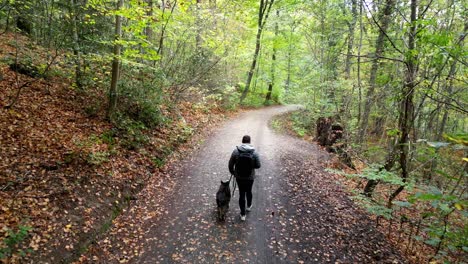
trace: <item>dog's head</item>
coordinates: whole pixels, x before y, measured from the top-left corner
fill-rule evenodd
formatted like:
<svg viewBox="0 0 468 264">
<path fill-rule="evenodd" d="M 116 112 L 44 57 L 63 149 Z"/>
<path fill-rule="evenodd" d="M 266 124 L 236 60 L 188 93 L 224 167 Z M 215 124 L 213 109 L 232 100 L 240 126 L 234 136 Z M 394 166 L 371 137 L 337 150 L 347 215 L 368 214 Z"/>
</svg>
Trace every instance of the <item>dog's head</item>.
<svg viewBox="0 0 468 264">
<path fill-rule="evenodd" d="M 221 180 L 221 184 L 224 186 L 229 186 L 230 181 L 229 180 L 225 181 Z"/>
</svg>

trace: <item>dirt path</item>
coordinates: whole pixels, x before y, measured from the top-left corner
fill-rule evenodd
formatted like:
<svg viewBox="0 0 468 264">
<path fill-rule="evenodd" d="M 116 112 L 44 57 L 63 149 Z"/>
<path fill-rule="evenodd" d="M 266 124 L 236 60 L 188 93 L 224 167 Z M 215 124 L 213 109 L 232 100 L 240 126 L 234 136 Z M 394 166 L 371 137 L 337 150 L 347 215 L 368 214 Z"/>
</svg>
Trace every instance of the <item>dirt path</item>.
<svg viewBox="0 0 468 264">
<path fill-rule="evenodd" d="M 180 263 L 369 263 L 401 263 L 405 262 L 388 244 L 380 233 L 372 228 L 373 224 L 347 197 L 333 177 L 325 173 L 321 164 L 328 156 L 315 145 L 291 137 L 276 134 L 267 125 L 272 116 L 292 109 L 294 107 L 272 107 L 248 112 L 227 123 L 210 137 L 201 147 L 171 170 L 164 185 L 145 190 L 133 209 L 118 218 L 109 236 L 99 243 L 81 262 Z M 229 178 L 227 163 L 232 151 L 244 134 L 249 134 L 262 160 L 262 168 L 258 170 L 254 186 L 253 211 L 248 214 L 246 222 L 240 222 L 236 193 L 225 223 L 217 223 L 215 211 L 215 196 L 220 180 Z M 164 200 L 151 200 L 162 190 L 171 194 Z"/>
</svg>

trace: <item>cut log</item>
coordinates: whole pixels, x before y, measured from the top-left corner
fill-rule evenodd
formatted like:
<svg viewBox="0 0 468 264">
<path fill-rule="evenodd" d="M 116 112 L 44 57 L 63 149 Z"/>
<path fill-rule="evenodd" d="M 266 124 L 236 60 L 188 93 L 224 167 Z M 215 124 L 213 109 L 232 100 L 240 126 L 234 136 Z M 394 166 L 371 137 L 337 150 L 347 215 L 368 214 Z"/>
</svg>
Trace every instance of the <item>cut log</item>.
<svg viewBox="0 0 468 264">
<path fill-rule="evenodd" d="M 37 67 L 32 65 L 28 65 L 20 63 L 13 63 L 9 65 L 9 68 L 13 71 L 35 78 L 40 77 L 41 75 Z"/>
</svg>

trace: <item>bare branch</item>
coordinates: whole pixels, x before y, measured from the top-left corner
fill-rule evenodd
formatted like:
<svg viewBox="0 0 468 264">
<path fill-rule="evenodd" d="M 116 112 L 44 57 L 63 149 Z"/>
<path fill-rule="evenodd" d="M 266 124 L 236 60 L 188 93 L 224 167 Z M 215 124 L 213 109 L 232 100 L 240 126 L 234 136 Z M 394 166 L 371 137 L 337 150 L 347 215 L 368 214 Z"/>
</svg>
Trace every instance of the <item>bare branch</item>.
<svg viewBox="0 0 468 264">
<path fill-rule="evenodd" d="M 373 60 L 376 59 L 383 59 L 397 62 L 406 64 L 407 63 L 403 60 L 395 58 L 391 58 L 383 56 L 379 56 L 375 57 L 376 56 L 362 55 L 358 55 L 350 54 L 350 56 L 364 58 L 368 58 Z M 346 55 L 348 54 L 340 53 L 342 55 Z"/>
<path fill-rule="evenodd" d="M 372 13 L 372 12 L 368 5 L 365 1 L 363 1 L 370 14 L 373 21 L 377 26 L 382 33 L 384 34 L 387 39 L 391 44 L 393 48 L 401 54 L 405 54 L 397 47 L 393 41 L 382 28 Z"/>
<path fill-rule="evenodd" d="M 468 114 L 468 110 L 467 110 L 458 102 L 455 99 L 451 98 L 450 97 L 450 101 L 452 101 L 456 103 L 457 105 L 447 102 L 447 101 L 436 98 L 428 94 L 426 96 L 432 100 L 436 102 L 440 103 L 452 108 L 456 111 L 460 112 L 464 114 Z"/>
</svg>

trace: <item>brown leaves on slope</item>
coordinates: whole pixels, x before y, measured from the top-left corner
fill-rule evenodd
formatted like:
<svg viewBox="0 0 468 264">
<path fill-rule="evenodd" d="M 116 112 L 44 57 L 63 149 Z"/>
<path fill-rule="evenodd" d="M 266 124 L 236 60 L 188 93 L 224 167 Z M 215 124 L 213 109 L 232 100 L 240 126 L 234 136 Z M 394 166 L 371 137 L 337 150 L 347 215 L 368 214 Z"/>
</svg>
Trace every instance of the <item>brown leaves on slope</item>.
<svg viewBox="0 0 468 264">
<path fill-rule="evenodd" d="M 13 251 L 28 249 L 33 251 L 22 258 L 17 255 L 9 258 L 9 262 L 48 260 L 53 262 L 73 260 L 92 242 L 102 233 L 106 231 L 112 220 L 125 206 L 126 201 L 133 199 L 138 191 L 153 178 L 157 187 L 157 182 L 169 178 L 160 174 L 154 158 L 177 158 L 177 155 L 168 156 L 170 152 L 179 147 L 188 148 L 187 141 L 194 133 L 217 122 L 223 118 L 223 113 L 204 109 L 195 109 L 190 102 L 182 104 L 180 113 L 186 122 L 175 122 L 179 126 L 161 128 L 156 131 L 146 131 L 150 137 L 150 143 L 142 149 L 132 151 L 119 147 L 118 141 L 114 144 L 105 141 L 103 135 L 113 127 L 100 116 L 89 118 L 84 112 L 88 95 L 81 94 L 72 89 L 68 80 L 56 77 L 45 79 L 35 79 L 13 72 L 5 65 L 0 68 L 2 74 L 0 100 L 0 248 L 6 247 L 3 241 L 8 235 L 8 230 L 17 231 L 20 226 L 29 226 L 33 228 L 23 242 L 14 246 Z M 23 89 L 16 104 L 10 109 L 4 109 L 16 92 L 16 82 L 19 78 L 21 82 L 30 81 L 29 85 Z M 5 47 L 3 55 L 8 52 L 14 52 L 11 46 L 5 44 L 8 40 L 0 39 L 1 47 Z M 182 138 L 178 137 L 181 131 L 190 131 Z M 160 188 L 161 195 L 168 190 Z M 162 149 L 168 149 L 167 153 L 161 154 Z M 102 95 L 96 95 L 103 100 Z"/>
</svg>

